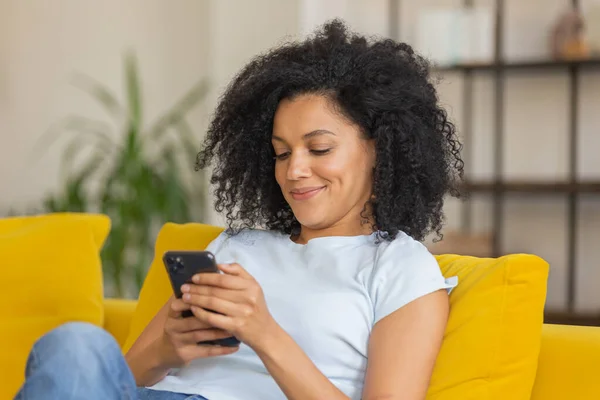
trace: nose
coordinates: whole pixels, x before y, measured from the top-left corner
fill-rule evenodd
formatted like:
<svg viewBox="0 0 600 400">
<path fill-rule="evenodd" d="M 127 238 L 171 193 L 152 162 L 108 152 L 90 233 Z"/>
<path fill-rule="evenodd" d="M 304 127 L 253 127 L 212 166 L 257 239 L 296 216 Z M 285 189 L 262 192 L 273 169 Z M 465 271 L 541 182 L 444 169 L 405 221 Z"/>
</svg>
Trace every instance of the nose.
<svg viewBox="0 0 600 400">
<path fill-rule="evenodd" d="M 299 152 L 296 152 L 291 154 L 288 160 L 286 178 L 289 180 L 298 180 L 304 178 L 310 177 L 312 174 L 311 170 L 309 157 Z"/>
</svg>

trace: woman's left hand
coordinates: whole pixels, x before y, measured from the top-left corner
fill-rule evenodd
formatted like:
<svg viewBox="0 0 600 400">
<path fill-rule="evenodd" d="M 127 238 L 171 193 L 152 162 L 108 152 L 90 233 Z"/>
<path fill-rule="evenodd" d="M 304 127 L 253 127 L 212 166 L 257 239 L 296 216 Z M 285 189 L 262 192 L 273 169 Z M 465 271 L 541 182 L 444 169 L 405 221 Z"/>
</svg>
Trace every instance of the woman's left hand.
<svg viewBox="0 0 600 400">
<path fill-rule="evenodd" d="M 219 264 L 218 268 L 224 273 L 203 273 L 197 274 L 192 278 L 193 284 L 182 285 L 183 301 L 191 305 L 191 310 L 197 318 L 211 326 L 229 332 L 241 341 L 255 350 L 263 344 L 268 336 L 270 331 L 274 331 L 278 326 L 268 310 L 262 289 L 256 280 L 244 269 L 238 264 Z"/>
</svg>

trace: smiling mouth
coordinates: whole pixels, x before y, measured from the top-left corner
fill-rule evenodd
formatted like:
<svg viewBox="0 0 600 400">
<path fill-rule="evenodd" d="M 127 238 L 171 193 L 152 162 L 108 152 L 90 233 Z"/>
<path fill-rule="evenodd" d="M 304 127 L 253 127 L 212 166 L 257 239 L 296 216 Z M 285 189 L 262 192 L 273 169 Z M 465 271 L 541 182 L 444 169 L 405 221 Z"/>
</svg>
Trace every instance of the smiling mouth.
<svg viewBox="0 0 600 400">
<path fill-rule="evenodd" d="M 293 199 L 298 201 L 303 200 L 307 200 L 314 197 L 315 196 L 320 193 L 325 189 L 324 185 L 323 187 L 320 187 L 304 189 L 293 191 L 290 192 L 291 195 Z"/>
</svg>

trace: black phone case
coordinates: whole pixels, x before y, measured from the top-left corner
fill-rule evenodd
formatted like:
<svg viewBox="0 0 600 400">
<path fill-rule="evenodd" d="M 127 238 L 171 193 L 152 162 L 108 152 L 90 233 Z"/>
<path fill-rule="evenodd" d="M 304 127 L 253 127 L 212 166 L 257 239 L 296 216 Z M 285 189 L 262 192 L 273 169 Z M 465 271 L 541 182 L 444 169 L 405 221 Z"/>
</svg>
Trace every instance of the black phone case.
<svg viewBox="0 0 600 400">
<path fill-rule="evenodd" d="M 166 268 L 174 294 L 178 298 L 182 298 L 181 286 L 186 283 L 192 283 L 192 277 L 198 273 L 219 273 L 214 256 L 211 252 L 205 251 L 167 251 L 163 256 L 163 263 Z M 199 342 L 198 344 L 205 345 L 218 345 L 226 347 L 234 347 L 239 345 L 240 341 L 236 338 L 232 337 L 210 341 Z M 182 317 L 186 318 L 194 315 L 190 310 L 182 311 Z"/>
</svg>

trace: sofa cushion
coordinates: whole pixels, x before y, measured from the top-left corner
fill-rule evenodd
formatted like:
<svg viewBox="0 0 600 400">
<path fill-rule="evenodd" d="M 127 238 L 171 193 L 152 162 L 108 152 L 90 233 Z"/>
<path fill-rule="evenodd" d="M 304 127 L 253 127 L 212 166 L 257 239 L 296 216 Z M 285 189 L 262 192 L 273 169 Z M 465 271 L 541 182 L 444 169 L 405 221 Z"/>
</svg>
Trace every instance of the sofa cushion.
<svg viewBox="0 0 600 400">
<path fill-rule="evenodd" d="M 3 383 L 0 387 L 0 398 L 12 398 L 23 382 L 26 360 L 32 346 L 37 339 L 50 330 L 68 321 L 83 321 L 103 326 L 103 292 L 101 266 L 99 251 L 109 231 L 110 221 L 107 217 L 99 215 L 69 214 L 53 214 L 27 217 L 0 219 L 0 257 L 2 269 L 0 283 L 0 322 L 0 352 L 2 359 L 0 374 Z"/>
<path fill-rule="evenodd" d="M 443 274 L 447 276 L 458 275 L 459 283 L 450 296 L 451 311 L 442 348 L 438 357 L 427 398 L 432 400 L 461 399 L 495 400 L 506 399 L 530 400 L 538 364 L 548 272 L 548 265 L 543 259 L 532 255 L 516 254 L 496 258 L 480 258 L 452 255 L 437 256 Z"/>
<path fill-rule="evenodd" d="M 459 276 L 459 283 L 450 296 L 451 310 L 444 341 L 433 374 L 427 398 L 431 400 L 468 399 L 486 400 L 499 399 L 529 399 L 534 381 L 539 351 L 548 271 L 548 264 L 540 258 L 532 255 L 511 255 L 495 259 L 488 259 L 451 255 L 445 255 L 437 257 L 444 277 Z M 144 328 L 172 294 L 167 275 L 161 260 L 164 252 L 168 250 L 203 250 L 223 229 L 199 224 L 167 224 L 162 229 L 157 240 L 154 260 L 143 286 L 124 351 L 130 348 Z"/>
<path fill-rule="evenodd" d="M 162 261 L 163 254 L 169 250 L 204 250 L 212 240 L 218 236 L 222 229 L 213 226 L 195 223 L 182 224 L 168 223 L 161 228 L 156 240 L 153 260 L 139 295 L 138 304 L 132 318 L 128 336 L 122 351 L 127 352 L 154 316 L 173 294 L 167 273 Z"/>
</svg>

